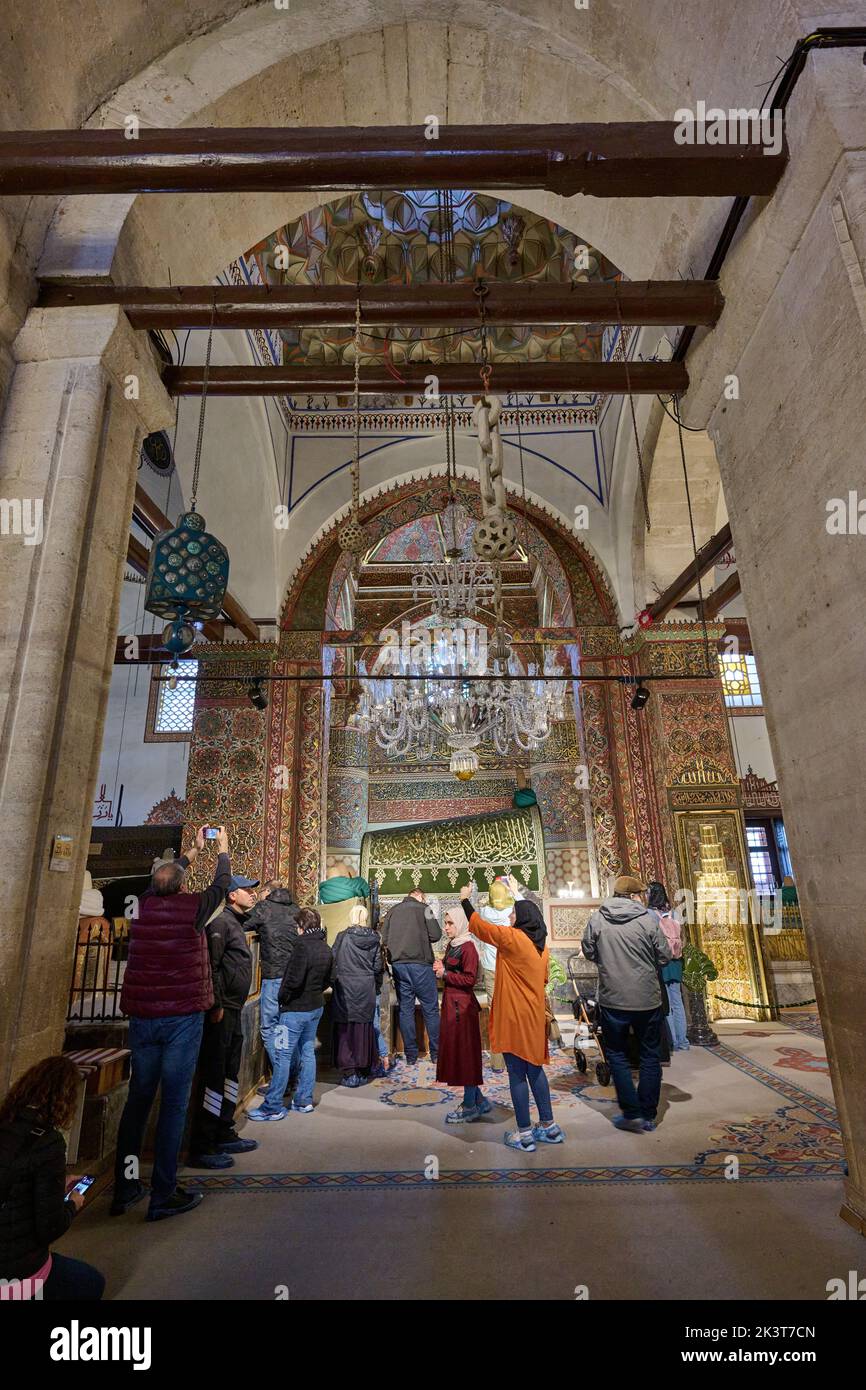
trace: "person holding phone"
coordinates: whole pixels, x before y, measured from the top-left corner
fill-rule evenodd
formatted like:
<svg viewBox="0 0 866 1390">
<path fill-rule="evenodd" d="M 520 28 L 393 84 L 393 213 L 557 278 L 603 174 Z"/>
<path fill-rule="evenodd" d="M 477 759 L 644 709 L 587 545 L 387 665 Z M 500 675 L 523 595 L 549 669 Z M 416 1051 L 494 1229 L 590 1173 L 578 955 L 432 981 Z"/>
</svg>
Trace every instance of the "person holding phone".
<svg viewBox="0 0 866 1390">
<path fill-rule="evenodd" d="M 66 1143 L 61 1131 L 70 1127 L 78 1103 L 80 1071 L 69 1058 L 59 1055 L 41 1061 L 19 1078 L 0 1107 L 0 1301 L 26 1299 L 99 1301 L 102 1297 L 106 1281 L 100 1271 L 87 1263 L 52 1251 L 50 1246 L 63 1235 L 84 1203 L 83 1186 L 94 1180 L 80 1180 L 67 1194 Z"/>
<path fill-rule="evenodd" d="M 190 1094 L 201 1044 L 205 1014 L 213 1010 L 214 998 L 206 924 L 220 910 L 232 878 L 225 827 L 219 827 L 215 842 L 217 857 L 212 885 L 197 894 L 185 891 L 186 871 L 206 845 L 205 827 L 199 828 L 194 845 L 176 861 L 162 862 L 153 869 L 150 889 L 142 897 L 129 929 L 129 953 L 121 994 L 121 1008 L 130 1019 L 131 1072 L 128 1097 L 118 1132 L 112 1216 L 120 1216 L 147 1194 L 139 1170 L 144 1133 L 157 1090 L 161 1092 L 148 1216 L 151 1222 L 191 1211 L 203 1200 L 202 1192 L 190 1192 L 177 1187 L 177 1168 Z"/>
<path fill-rule="evenodd" d="M 213 986 L 214 1006 L 208 1013 L 204 1022 L 199 1063 L 199 1086 L 200 1100 L 195 1111 L 190 1142 L 189 1166 L 223 1170 L 234 1165 L 234 1154 L 250 1152 L 258 1147 L 257 1141 L 240 1136 L 235 1127 L 235 1111 L 238 1101 L 240 1068 L 243 1048 L 242 1011 L 251 989 L 253 961 L 246 935 L 247 920 L 255 904 L 254 890 L 259 881 L 235 874 L 230 880 L 223 910 L 207 923 L 206 928 Z"/>
</svg>

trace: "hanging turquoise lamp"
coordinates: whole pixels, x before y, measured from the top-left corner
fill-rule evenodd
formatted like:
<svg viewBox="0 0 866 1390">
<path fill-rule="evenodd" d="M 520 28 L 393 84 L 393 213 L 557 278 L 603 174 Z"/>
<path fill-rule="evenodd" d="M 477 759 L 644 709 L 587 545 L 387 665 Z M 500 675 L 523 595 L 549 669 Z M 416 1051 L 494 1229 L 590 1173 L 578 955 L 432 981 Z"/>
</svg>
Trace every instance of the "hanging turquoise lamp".
<svg viewBox="0 0 866 1390">
<path fill-rule="evenodd" d="M 181 516 L 176 527 L 156 535 L 151 550 L 147 577 L 145 609 L 157 616 L 171 619 L 163 633 L 163 645 L 172 655 L 172 667 L 176 668 L 178 658 L 192 646 L 196 633 L 193 624 L 220 617 L 229 577 L 229 556 L 223 544 L 206 529 L 205 519 L 196 509 L 207 390 L 213 334 L 213 308 L 204 371 L 199 425 L 194 467 L 190 510 Z"/>
</svg>

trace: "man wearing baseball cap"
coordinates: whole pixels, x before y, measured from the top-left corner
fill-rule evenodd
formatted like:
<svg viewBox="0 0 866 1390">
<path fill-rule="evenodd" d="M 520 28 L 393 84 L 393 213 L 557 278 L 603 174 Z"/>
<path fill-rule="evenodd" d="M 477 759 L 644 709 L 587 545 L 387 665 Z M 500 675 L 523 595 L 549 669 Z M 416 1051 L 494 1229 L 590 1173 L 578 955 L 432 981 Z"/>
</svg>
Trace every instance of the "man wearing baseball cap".
<svg viewBox="0 0 866 1390">
<path fill-rule="evenodd" d="M 622 1129 L 638 1132 L 654 1130 L 661 1087 L 661 1034 L 665 1024 L 666 994 L 660 981 L 660 968 L 671 960 L 671 950 L 656 914 L 648 910 L 644 902 L 645 884 L 631 875 L 622 875 L 615 880 L 612 894 L 588 920 L 582 943 L 583 956 L 598 965 L 598 1003 L 600 1008 L 605 1055 L 610 1066 L 622 1115 L 613 1123 Z M 636 1091 L 628 1058 L 628 1035 L 633 1030 L 639 1042 L 639 1084 Z"/>
<path fill-rule="evenodd" d="M 189 1162 L 192 1167 L 221 1169 L 233 1166 L 235 1154 L 257 1149 L 257 1141 L 239 1137 L 234 1123 L 243 1040 L 241 1013 L 250 991 L 252 976 L 252 956 L 246 937 L 245 919 L 255 904 L 254 890 L 260 882 L 237 874 L 230 879 L 223 909 L 206 926 L 213 984 L 214 1006 L 206 1016 L 199 1060 L 200 1082 L 203 1087 L 202 1102 L 194 1117 Z"/>
</svg>

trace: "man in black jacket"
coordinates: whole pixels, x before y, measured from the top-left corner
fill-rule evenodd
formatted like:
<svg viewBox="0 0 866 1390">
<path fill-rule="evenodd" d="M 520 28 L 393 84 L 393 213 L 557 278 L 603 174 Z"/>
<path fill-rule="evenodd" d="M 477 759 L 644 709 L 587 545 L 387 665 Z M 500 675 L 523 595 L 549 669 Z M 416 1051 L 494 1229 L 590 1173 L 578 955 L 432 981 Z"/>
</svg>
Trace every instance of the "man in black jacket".
<svg viewBox="0 0 866 1390">
<path fill-rule="evenodd" d="M 432 944 L 440 940 L 442 929 L 421 891 L 413 890 L 403 901 L 393 906 L 386 916 L 382 930 L 382 941 L 387 957 L 392 963 L 399 1001 L 399 1021 L 407 1065 L 413 1065 L 419 1060 L 415 1021 L 415 998 L 421 1003 L 429 1040 L 431 1062 L 435 1061 L 438 1053 L 440 1022 L 436 978 L 433 968 Z"/>
<path fill-rule="evenodd" d="M 252 955 L 246 939 L 246 920 L 256 900 L 250 890 L 259 882 L 236 875 L 231 878 L 223 911 L 209 922 L 206 927 L 213 980 L 214 1006 L 206 1017 L 199 1060 L 200 1082 L 203 1086 L 202 1103 L 193 1121 L 189 1163 L 194 1167 L 221 1169 L 234 1166 L 233 1154 L 251 1151 L 257 1147 L 256 1141 L 239 1137 L 234 1123 L 243 1040 L 241 1016 L 252 983 Z"/>
<path fill-rule="evenodd" d="M 292 949 L 298 940 L 297 920 L 300 909 L 289 890 L 273 881 L 263 889 L 259 900 L 250 913 L 246 923 L 247 930 L 257 930 L 260 946 L 261 980 L 260 1007 L 260 1033 L 272 1070 L 274 1066 L 274 1047 L 273 1038 L 279 1017 L 278 995 Z"/>
<path fill-rule="evenodd" d="M 275 1033 L 275 1068 L 270 1088 L 259 1108 L 248 1112 L 249 1119 L 256 1121 L 280 1121 L 289 1113 L 282 1104 L 288 1080 L 290 1064 L 296 1051 L 299 1058 L 299 1075 L 292 1110 L 307 1114 L 313 1110 L 313 1091 L 316 1077 L 315 1040 L 324 1005 L 324 992 L 331 983 L 333 958 L 319 914 L 314 909 L 300 908 L 297 921 L 301 934 L 290 955 L 279 993 L 280 1018 Z"/>
</svg>

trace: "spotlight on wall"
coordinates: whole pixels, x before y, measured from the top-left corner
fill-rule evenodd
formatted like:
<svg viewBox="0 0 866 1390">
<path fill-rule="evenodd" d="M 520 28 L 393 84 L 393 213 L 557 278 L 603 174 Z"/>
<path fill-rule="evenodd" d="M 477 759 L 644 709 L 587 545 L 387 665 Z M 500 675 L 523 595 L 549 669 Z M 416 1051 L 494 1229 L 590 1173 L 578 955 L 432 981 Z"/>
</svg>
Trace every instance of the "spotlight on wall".
<svg viewBox="0 0 866 1390">
<path fill-rule="evenodd" d="M 253 706 L 259 710 L 265 710 L 268 705 L 268 700 L 267 695 L 262 687 L 262 678 L 254 678 L 251 682 L 247 690 L 247 694 Z"/>
<path fill-rule="evenodd" d="M 641 683 L 637 687 L 631 700 L 631 708 L 634 710 L 640 710 L 646 705 L 650 697 L 650 690 Z"/>
</svg>

